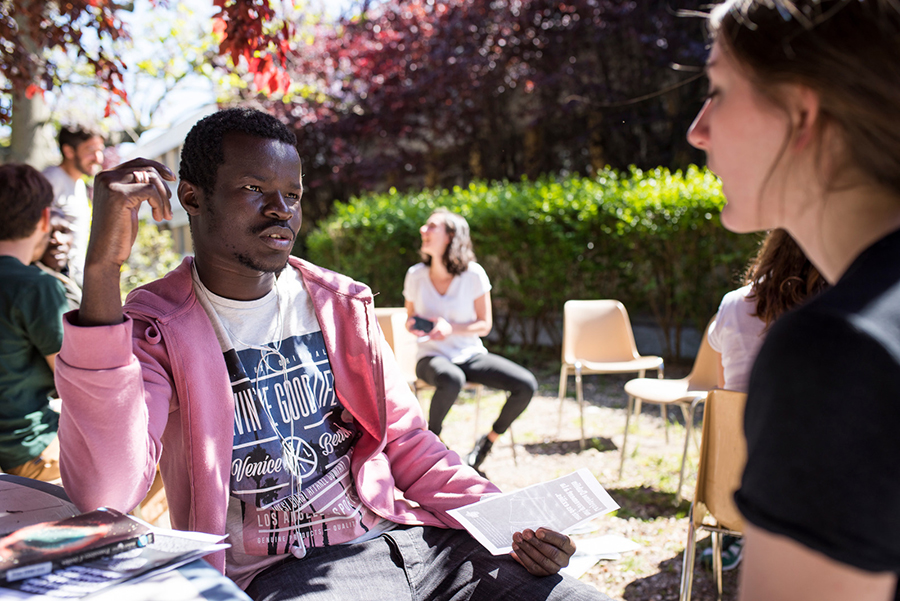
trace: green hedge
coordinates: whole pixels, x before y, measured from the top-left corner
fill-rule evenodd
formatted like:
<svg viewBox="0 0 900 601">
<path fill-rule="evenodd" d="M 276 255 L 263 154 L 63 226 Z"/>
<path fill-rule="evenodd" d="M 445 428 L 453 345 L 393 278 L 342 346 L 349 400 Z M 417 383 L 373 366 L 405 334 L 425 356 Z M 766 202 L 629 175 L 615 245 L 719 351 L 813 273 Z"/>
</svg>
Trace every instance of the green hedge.
<svg viewBox="0 0 900 601">
<path fill-rule="evenodd" d="M 722 227 L 718 217 L 724 201 L 717 179 L 707 170 L 691 167 L 686 173 L 657 169 L 645 172 L 635 169 L 623 174 L 609 169 L 592 178 L 545 179 L 510 183 L 472 183 L 469 187 L 401 194 L 394 190 L 336 204 L 335 213 L 307 238 L 307 252 L 311 261 L 355 277 L 374 288 L 377 306 L 402 306 L 402 284 L 407 268 L 418 261 L 419 229 L 435 207 L 446 207 L 465 216 L 470 223 L 476 254 L 492 280 L 496 334 L 504 345 L 514 329 L 524 336 L 526 345 L 535 345 L 543 331 L 557 344 L 561 343 L 561 311 L 565 300 L 583 298 L 618 298 L 633 315 L 651 315 L 667 334 L 668 357 L 674 356 L 685 324 L 703 328 L 724 293 L 735 287 L 737 277 L 755 250 L 759 237 L 733 235 Z"/>
</svg>

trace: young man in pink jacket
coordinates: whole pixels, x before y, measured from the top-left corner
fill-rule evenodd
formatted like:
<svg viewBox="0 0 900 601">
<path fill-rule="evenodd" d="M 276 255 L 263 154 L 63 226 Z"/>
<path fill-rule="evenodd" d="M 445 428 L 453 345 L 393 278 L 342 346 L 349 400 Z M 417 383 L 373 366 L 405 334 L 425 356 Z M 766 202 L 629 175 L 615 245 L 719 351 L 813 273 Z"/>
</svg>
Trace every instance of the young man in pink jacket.
<svg viewBox="0 0 900 601">
<path fill-rule="evenodd" d="M 375 319 L 372 292 L 362 284 L 289 256 L 301 223 L 301 166 L 293 133 L 272 116 L 248 109 L 229 109 L 202 119 L 188 135 L 182 153 L 178 199 L 189 215 L 195 254 L 165 277 L 131 293 L 123 309 L 119 294 L 119 269 L 129 255 L 136 235 L 138 207 L 146 200 L 158 221 L 172 216 L 167 184 L 175 176 L 160 163 L 138 158 L 97 176 L 81 310 L 67 314 L 63 346 L 57 362 L 57 386 L 65 407 L 60 420 L 61 468 L 67 493 L 84 511 L 104 504 L 129 512 L 144 498 L 160 465 L 174 527 L 229 535 L 230 549 L 209 559 L 256 598 L 303 599 L 496 599 L 508 594 L 517 599 L 604 599 L 595 589 L 558 573 L 575 550 L 571 538 L 543 528 L 514 535 L 514 557 L 492 557 L 446 513 L 498 489 L 465 465 L 429 431 L 417 403 L 395 365 Z"/>
</svg>

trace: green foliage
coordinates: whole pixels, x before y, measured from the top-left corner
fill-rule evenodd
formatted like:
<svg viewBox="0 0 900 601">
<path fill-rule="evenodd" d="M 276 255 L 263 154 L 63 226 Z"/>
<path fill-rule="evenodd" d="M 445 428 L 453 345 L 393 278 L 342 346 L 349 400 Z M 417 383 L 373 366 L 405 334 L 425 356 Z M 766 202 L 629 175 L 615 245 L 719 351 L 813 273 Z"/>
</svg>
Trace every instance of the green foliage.
<svg viewBox="0 0 900 601">
<path fill-rule="evenodd" d="M 175 250 L 171 234 L 168 230 L 161 230 L 145 218 L 141 218 L 136 240 L 132 248 L 131 254 L 121 270 L 121 288 L 123 300 L 131 290 L 149 282 L 160 278 L 173 269 L 181 262 L 181 258 Z"/>
<path fill-rule="evenodd" d="M 526 345 L 535 346 L 542 331 L 561 344 L 561 314 L 564 301 L 579 298 L 618 298 L 634 314 L 651 314 L 667 334 L 668 356 L 676 356 L 683 325 L 704 326 L 724 293 L 735 287 L 737 277 L 758 243 L 757 236 L 734 236 L 722 227 L 718 217 L 724 202 L 717 179 L 708 171 L 692 167 L 684 173 L 661 168 L 644 172 L 634 169 L 624 174 L 608 168 L 593 178 L 577 177 L 488 184 L 481 181 L 448 190 L 428 190 L 413 194 L 387 193 L 366 195 L 335 206 L 335 214 L 308 237 L 307 244 L 310 260 L 368 283 L 376 293 L 379 306 L 402 306 L 402 286 L 406 269 L 418 261 L 419 229 L 435 207 L 446 207 L 465 216 L 470 223 L 476 254 L 492 280 L 496 335 L 504 345 L 514 330 L 523 333 Z"/>
</svg>

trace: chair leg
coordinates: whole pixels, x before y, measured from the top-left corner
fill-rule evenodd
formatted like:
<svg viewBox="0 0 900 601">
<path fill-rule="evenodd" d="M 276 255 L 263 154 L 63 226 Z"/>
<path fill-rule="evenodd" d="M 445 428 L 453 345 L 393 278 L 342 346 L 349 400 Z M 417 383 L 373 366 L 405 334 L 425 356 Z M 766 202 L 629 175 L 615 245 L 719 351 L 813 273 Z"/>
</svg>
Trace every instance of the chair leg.
<svg viewBox="0 0 900 601">
<path fill-rule="evenodd" d="M 686 428 L 686 432 L 678 485 L 675 500 L 676 504 L 680 503 L 682 499 L 681 492 L 682 494 L 683 481 L 686 463 L 690 441 L 692 437 L 693 429 L 694 415 L 699 399 L 694 399 L 688 408 L 682 405 L 682 409 L 685 413 Z"/>
<path fill-rule="evenodd" d="M 575 363 L 575 376 L 577 400 L 579 405 L 580 415 L 580 426 L 581 430 L 580 449 L 584 451 L 585 445 L 585 435 L 584 412 L 584 403 L 582 381 L 581 363 Z"/>
<path fill-rule="evenodd" d="M 688 535 L 683 557 L 683 561 L 680 588 L 679 601 L 690 601 L 692 588 L 693 576 L 696 548 L 696 531 L 693 521 L 693 516 L 694 506 L 692 505 L 688 520 Z"/>
<path fill-rule="evenodd" d="M 559 390 L 559 407 L 558 416 L 557 435 L 559 435 L 561 431 L 561 426 L 563 411 L 564 400 L 566 395 L 568 372 L 568 365 L 563 364 L 561 370 Z"/>
<path fill-rule="evenodd" d="M 721 601 L 722 599 L 723 586 L 722 565 L 722 543 L 723 537 L 720 532 L 712 532 L 712 559 L 713 569 L 717 590 L 717 601 Z"/>
<path fill-rule="evenodd" d="M 513 429 L 511 424 L 508 430 L 514 462 L 514 465 L 518 466 L 517 457 L 516 446 L 514 438 Z"/>
<path fill-rule="evenodd" d="M 480 405 L 482 396 L 483 388 L 482 386 L 478 386 L 475 391 L 475 401 L 476 407 L 475 406 L 474 428 L 474 440 L 476 444 L 479 437 L 479 425 Z"/>
<path fill-rule="evenodd" d="M 634 404 L 634 398 L 629 394 L 626 409 L 626 420 L 622 445 L 620 453 L 619 479 L 621 479 L 623 472 L 624 462 L 626 455 L 626 446 L 631 416 Z"/>
<path fill-rule="evenodd" d="M 661 404 L 660 406 L 661 410 L 661 414 L 664 424 L 665 441 L 667 445 L 669 442 L 669 421 L 667 417 L 667 405 Z"/>
</svg>

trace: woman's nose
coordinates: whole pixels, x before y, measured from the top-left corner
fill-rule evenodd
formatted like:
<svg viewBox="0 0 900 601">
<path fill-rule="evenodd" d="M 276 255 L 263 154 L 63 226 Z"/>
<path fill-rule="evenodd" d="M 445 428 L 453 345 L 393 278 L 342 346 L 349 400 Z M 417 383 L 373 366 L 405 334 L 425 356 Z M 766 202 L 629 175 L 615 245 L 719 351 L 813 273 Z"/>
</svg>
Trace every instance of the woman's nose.
<svg viewBox="0 0 900 601">
<path fill-rule="evenodd" d="M 709 130 L 705 118 L 709 102 L 708 101 L 703 106 L 688 130 L 687 135 L 687 141 L 693 146 L 701 150 L 708 150 Z"/>
</svg>

